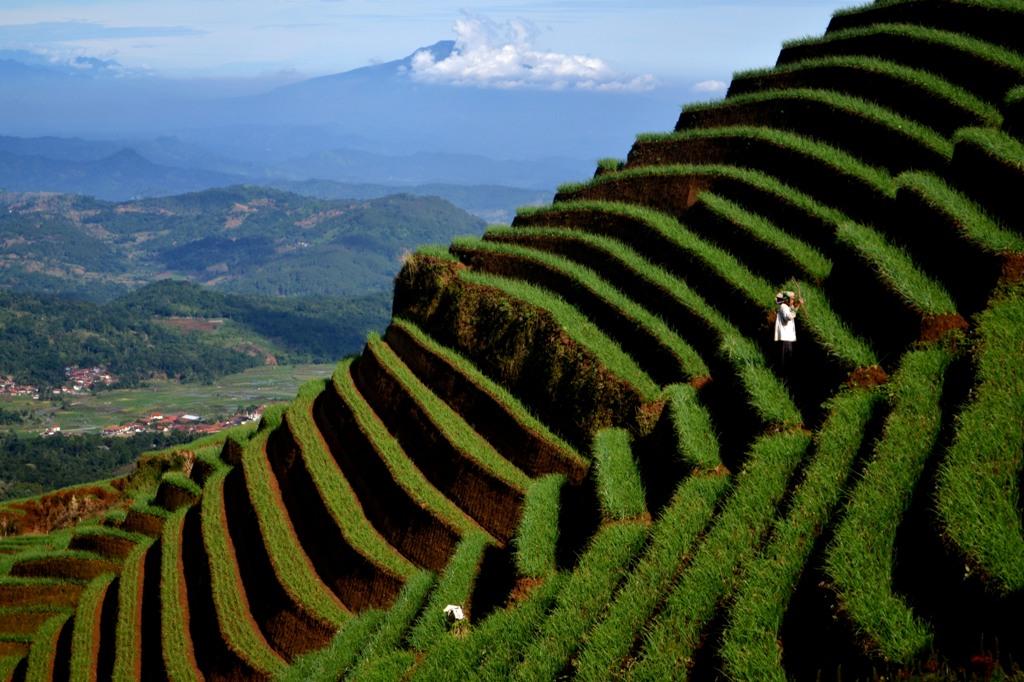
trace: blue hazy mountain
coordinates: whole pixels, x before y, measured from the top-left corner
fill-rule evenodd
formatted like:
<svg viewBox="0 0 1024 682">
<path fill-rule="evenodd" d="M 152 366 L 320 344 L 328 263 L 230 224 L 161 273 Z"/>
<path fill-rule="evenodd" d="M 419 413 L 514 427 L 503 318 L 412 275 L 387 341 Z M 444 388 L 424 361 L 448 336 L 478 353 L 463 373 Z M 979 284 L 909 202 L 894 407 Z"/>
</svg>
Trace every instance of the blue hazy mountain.
<svg viewBox="0 0 1024 682">
<path fill-rule="evenodd" d="M 486 88 L 422 82 L 411 76 L 413 55 L 424 50 L 440 61 L 453 53 L 455 42 L 441 41 L 400 59 L 283 85 L 203 80 L 171 80 L 146 72 L 129 70 L 112 61 L 79 57 L 67 63 L 20 51 L 0 51 L 0 136 L 0 176 L 0 188 L 84 193 L 110 199 L 171 194 L 239 182 L 266 184 L 315 180 L 406 187 L 427 184 L 511 186 L 550 192 L 558 182 L 589 177 L 599 157 L 625 155 L 637 130 L 665 130 L 674 124 L 672 112 L 683 96 L 667 86 L 644 92 Z"/>
<path fill-rule="evenodd" d="M 205 170 L 176 168 L 154 164 L 131 149 L 121 149 L 106 157 L 86 160 L 55 159 L 37 155 L 21 155 L 0 151 L 0 189 L 15 192 L 33 192 L 38 191 L 82 194 L 108 200 L 121 200 L 130 198 L 160 196 L 194 191 L 244 182 L 244 178 Z M 60 145 L 51 137 L 46 152 L 61 154 Z M 75 149 L 86 151 L 79 145 L 71 145 L 65 156 L 73 155 Z"/>
<path fill-rule="evenodd" d="M 580 90 L 498 89 L 419 82 L 411 76 L 412 57 L 417 51 L 401 59 L 311 79 L 246 96 L 235 96 L 242 86 L 212 79 L 176 80 L 124 69 L 108 59 L 57 65 L 21 52 L 0 52 L 0 68 L 4 85 L 0 92 L 0 133 L 21 136 L 153 136 L 173 134 L 211 146 L 235 147 L 270 129 L 315 132 L 320 136 L 318 150 L 345 147 L 395 154 L 422 151 L 474 154 L 499 158 L 565 157 L 588 160 L 625 151 L 636 130 L 670 128 L 672 104 L 678 104 L 682 94 L 665 87 L 646 92 L 597 92 Z M 455 43 L 446 40 L 423 48 L 439 60 L 451 54 Z M 296 134 L 297 158 L 311 151 L 309 144 Z"/>
</svg>

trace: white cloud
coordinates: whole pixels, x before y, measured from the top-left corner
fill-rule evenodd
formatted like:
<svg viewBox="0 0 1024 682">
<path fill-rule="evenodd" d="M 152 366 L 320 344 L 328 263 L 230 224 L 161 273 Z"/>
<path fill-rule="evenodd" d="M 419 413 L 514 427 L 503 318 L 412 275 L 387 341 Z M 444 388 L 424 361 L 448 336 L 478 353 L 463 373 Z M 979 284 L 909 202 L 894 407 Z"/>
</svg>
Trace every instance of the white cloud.
<svg viewBox="0 0 1024 682">
<path fill-rule="evenodd" d="M 694 84 L 692 88 L 695 92 L 706 93 L 724 93 L 728 88 L 728 83 L 718 80 L 706 80 Z"/>
<path fill-rule="evenodd" d="M 465 15 L 455 22 L 456 42 L 451 55 L 438 60 L 429 51 L 421 51 L 412 56 L 411 76 L 418 81 L 510 89 L 527 87 L 556 90 L 571 89 L 602 91 L 626 91 L 649 90 L 656 85 L 651 75 L 627 76 L 616 72 L 600 58 L 538 50 L 533 44 L 536 32 L 533 26 L 525 21 L 515 20 L 501 24 L 479 17 Z"/>
</svg>

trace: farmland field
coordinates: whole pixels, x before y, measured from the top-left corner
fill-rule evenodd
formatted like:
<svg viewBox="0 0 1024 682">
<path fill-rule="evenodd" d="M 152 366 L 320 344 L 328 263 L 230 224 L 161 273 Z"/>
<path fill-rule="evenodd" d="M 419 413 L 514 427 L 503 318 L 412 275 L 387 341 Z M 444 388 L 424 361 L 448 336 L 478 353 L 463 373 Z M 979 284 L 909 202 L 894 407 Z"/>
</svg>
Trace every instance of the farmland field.
<svg viewBox="0 0 1024 682">
<path fill-rule="evenodd" d="M 97 432 L 110 425 L 126 422 L 155 413 L 187 413 L 207 417 L 232 414 L 242 407 L 285 401 L 293 398 L 299 386 L 312 379 L 328 377 L 333 369 L 333 365 L 300 365 L 263 366 L 221 377 L 210 384 L 152 381 L 145 388 L 115 389 L 84 395 L 66 396 L 66 410 L 59 401 L 35 400 L 20 398 L 0 398 L 0 407 L 10 410 L 32 409 L 36 414 L 32 423 L 15 429 L 31 433 L 39 431 L 51 424 L 59 425 L 64 433 L 90 433 Z"/>
</svg>

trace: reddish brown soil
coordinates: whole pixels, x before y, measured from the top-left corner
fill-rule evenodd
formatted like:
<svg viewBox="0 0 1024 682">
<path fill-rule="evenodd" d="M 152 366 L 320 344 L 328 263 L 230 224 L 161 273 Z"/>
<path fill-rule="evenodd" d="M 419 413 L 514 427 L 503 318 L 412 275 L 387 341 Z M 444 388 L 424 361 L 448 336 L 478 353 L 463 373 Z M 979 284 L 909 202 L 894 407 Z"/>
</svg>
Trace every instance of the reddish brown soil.
<svg viewBox="0 0 1024 682">
<path fill-rule="evenodd" d="M 712 376 L 701 376 L 693 379 L 689 382 L 690 385 L 699 390 L 708 384 L 712 381 Z"/>
<path fill-rule="evenodd" d="M 85 559 L 73 557 L 54 556 L 25 560 L 17 563 L 11 568 L 10 575 L 17 577 L 49 577 L 76 580 L 91 580 L 104 573 L 118 571 L 120 567 L 117 563 L 100 559 Z"/>
<path fill-rule="evenodd" d="M 1024 280 L 1024 254 L 1008 254 L 1003 257 L 1002 274 L 1002 280 L 1006 283 L 1015 283 Z"/>
<path fill-rule="evenodd" d="M 31 634 L 41 626 L 44 622 L 55 614 L 51 611 L 23 611 L 19 612 L 11 612 L 0 614 L 0 632 L 7 634 Z"/>
<path fill-rule="evenodd" d="M 122 529 L 131 532 L 138 532 L 151 537 L 156 537 L 160 535 L 162 531 L 164 521 L 163 517 L 133 509 L 130 509 L 121 525 Z"/>
<path fill-rule="evenodd" d="M 848 384 L 854 387 L 867 388 L 886 383 L 889 378 L 888 374 L 877 364 L 872 366 L 858 368 L 851 373 L 848 379 Z"/>
<path fill-rule="evenodd" d="M 93 486 L 82 487 L 58 491 L 25 501 L 9 503 L 0 512 L 0 535 L 6 536 L 33 533 L 46 533 L 74 525 L 81 521 L 98 516 L 120 500 L 121 496 L 119 491 Z"/>
<path fill-rule="evenodd" d="M 155 498 L 155 504 L 168 510 L 173 511 L 181 508 L 190 506 L 196 502 L 196 496 L 191 492 L 166 481 L 162 481 L 157 491 Z"/>
<path fill-rule="evenodd" d="M 27 605 L 72 607 L 76 605 L 83 588 L 82 584 L 63 582 L 51 584 L 6 584 L 0 583 L 0 603 L 7 607 L 28 606 Z"/>
<path fill-rule="evenodd" d="M 516 582 L 509 596 L 509 603 L 510 605 L 524 600 L 529 597 L 536 588 L 546 581 L 542 578 L 521 577 Z"/>
<path fill-rule="evenodd" d="M 29 644 L 21 642 L 0 641 L 0 656 L 25 656 L 28 654 Z"/>
<path fill-rule="evenodd" d="M 211 332 L 215 331 L 224 324 L 224 319 L 210 319 L 182 317 L 172 316 L 174 317 L 159 318 L 155 321 L 170 328 L 185 332 Z"/>
<path fill-rule="evenodd" d="M 968 322 L 960 315 L 933 315 L 924 317 L 921 322 L 921 332 L 920 341 L 925 342 L 939 340 L 951 332 L 968 330 L 969 326 Z"/>
<path fill-rule="evenodd" d="M 91 551 L 118 562 L 123 561 L 136 545 L 133 540 L 119 536 L 96 533 L 84 533 L 73 536 L 69 544 L 69 548 Z"/>
</svg>

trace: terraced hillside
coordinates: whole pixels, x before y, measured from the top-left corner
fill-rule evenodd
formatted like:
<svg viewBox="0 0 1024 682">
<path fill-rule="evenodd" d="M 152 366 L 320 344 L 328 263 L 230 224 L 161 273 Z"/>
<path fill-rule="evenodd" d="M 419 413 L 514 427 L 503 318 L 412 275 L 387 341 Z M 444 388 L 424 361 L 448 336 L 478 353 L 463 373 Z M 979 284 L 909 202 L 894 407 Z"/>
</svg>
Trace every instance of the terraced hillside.
<svg viewBox="0 0 1024 682">
<path fill-rule="evenodd" d="M 738 74 L 724 101 L 685 108 L 673 133 L 640 135 L 625 162 L 602 162 L 592 182 L 562 187 L 551 206 L 520 211 L 513 225 L 415 254 L 397 278 L 391 327 L 326 379 L 307 384 L 287 409 L 267 415 L 255 434 L 196 448 L 188 470 L 166 473 L 153 497 L 100 525 L 76 529 L 65 546 L 21 537 L 0 542 L 10 569 L 0 580 L 0 668 L 10 678 L 489 680 L 730 678 L 740 680 L 1020 674 L 1024 659 L 1024 538 L 1020 489 L 1024 443 L 1024 211 L 1024 2 L 1013 0 L 890 0 L 838 13 L 824 36 L 787 43 L 775 68 Z M 795 359 L 782 368 L 771 334 L 774 292 L 797 289 L 805 298 Z M 442 610 L 461 604 L 468 622 L 448 624 Z"/>
</svg>

